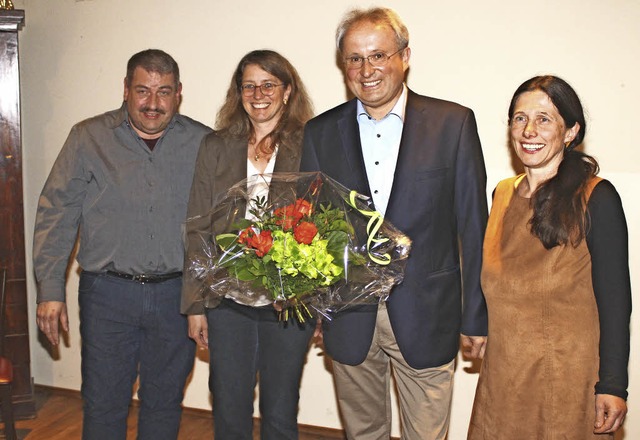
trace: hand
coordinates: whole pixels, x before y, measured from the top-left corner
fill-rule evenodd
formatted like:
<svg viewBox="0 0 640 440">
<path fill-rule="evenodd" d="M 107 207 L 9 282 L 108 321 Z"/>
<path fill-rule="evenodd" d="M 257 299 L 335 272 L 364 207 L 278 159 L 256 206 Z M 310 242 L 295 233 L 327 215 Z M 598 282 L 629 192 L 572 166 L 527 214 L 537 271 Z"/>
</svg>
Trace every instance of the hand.
<svg viewBox="0 0 640 440">
<path fill-rule="evenodd" d="M 598 434 L 613 433 L 621 427 L 627 412 L 627 406 L 625 400 L 617 396 L 605 394 L 596 394 L 595 406 L 596 414 L 593 433 Z"/>
<path fill-rule="evenodd" d="M 462 351 L 465 358 L 472 359 L 483 359 L 485 353 L 487 340 L 487 336 L 471 336 L 461 335 Z"/>
<path fill-rule="evenodd" d="M 205 315 L 188 315 L 188 331 L 189 337 L 193 339 L 197 344 L 199 346 L 203 348 L 208 348 L 208 323 Z"/>
<path fill-rule="evenodd" d="M 67 310 L 66 303 L 59 301 L 47 301 L 37 304 L 37 324 L 39 328 L 45 335 L 52 345 L 58 346 L 60 337 L 59 328 L 60 323 L 65 333 L 69 331 Z"/>
</svg>

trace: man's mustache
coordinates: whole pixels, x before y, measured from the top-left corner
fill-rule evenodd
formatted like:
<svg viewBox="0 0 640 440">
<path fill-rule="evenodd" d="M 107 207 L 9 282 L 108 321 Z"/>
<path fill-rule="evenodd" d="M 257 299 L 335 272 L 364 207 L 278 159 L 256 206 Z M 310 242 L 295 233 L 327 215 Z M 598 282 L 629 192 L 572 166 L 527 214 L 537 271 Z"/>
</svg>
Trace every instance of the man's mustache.
<svg viewBox="0 0 640 440">
<path fill-rule="evenodd" d="M 166 114 L 166 111 L 162 110 L 164 109 L 156 108 L 144 107 L 139 110 L 142 112 L 153 112 L 158 113 L 163 115 Z"/>
</svg>

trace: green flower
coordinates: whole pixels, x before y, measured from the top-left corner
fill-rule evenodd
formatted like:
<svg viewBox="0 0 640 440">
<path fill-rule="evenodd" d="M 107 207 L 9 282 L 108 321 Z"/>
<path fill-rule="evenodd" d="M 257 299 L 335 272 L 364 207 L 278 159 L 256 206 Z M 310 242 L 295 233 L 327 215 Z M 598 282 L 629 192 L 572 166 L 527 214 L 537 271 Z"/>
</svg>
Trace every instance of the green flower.
<svg viewBox="0 0 640 440">
<path fill-rule="evenodd" d="M 273 244 L 269 256 L 281 273 L 293 277 L 300 275 L 312 280 L 317 280 L 317 286 L 328 286 L 337 281 L 343 272 L 343 268 L 334 263 L 335 257 L 327 251 L 328 240 L 315 237 L 310 244 L 297 243 L 292 233 L 279 230 L 272 232 Z"/>
</svg>

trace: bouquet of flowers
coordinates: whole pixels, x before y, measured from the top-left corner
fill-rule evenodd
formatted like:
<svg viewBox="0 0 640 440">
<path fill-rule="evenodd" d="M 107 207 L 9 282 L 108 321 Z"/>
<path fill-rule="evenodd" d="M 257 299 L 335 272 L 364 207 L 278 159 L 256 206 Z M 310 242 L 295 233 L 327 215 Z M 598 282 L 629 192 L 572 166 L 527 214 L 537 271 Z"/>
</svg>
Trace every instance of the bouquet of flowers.
<svg viewBox="0 0 640 440">
<path fill-rule="evenodd" d="M 207 215 L 187 220 L 188 240 L 199 242 L 199 252 L 188 252 L 188 275 L 200 281 L 203 301 L 213 303 L 221 297 L 229 297 L 242 304 L 257 306 L 274 303 L 284 321 L 293 316 L 301 322 L 314 315 L 315 311 L 330 319 L 330 314 L 352 305 L 373 304 L 386 299 L 394 284 L 401 282 L 410 248 L 410 240 L 386 221 L 365 203 L 364 198 L 321 173 L 276 173 L 243 180 L 229 189 Z"/>
</svg>

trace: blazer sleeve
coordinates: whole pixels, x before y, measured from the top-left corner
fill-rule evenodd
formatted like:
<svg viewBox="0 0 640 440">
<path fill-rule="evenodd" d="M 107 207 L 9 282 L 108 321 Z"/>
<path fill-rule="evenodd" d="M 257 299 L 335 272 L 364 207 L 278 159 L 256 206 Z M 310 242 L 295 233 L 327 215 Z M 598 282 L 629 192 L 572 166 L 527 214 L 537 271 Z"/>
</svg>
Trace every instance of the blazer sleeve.
<svg viewBox="0 0 640 440">
<path fill-rule="evenodd" d="M 211 210 L 215 193 L 214 177 L 218 160 L 216 152 L 217 138 L 216 134 L 210 134 L 204 138 L 200 147 L 196 161 L 194 176 L 191 188 L 184 231 L 185 255 L 181 307 L 181 313 L 189 315 L 205 314 L 205 306 L 201 283 L 192 277 L 189 268 L 191 260 L 203 253 L 203 242 L 211 243 L 211 220 L 208 214 Z"/>
<path fill-rule="evenodd" d="M 486 174 L 483 156 L 475 119 L 473 111 L 469 110 L 462 125 L 460 141 L 456 163 L 455 190 L 455 208 L 461 258 L 463 293 L 463 307 L 461 333 L 470 336 L 483 336 L 487 334 L 488 322 L 486 304 L 481 290 L 480 277 L 482 262 L 482 250 L 485 230 L 487 223 L 487 215 Z"/>
</svg>

